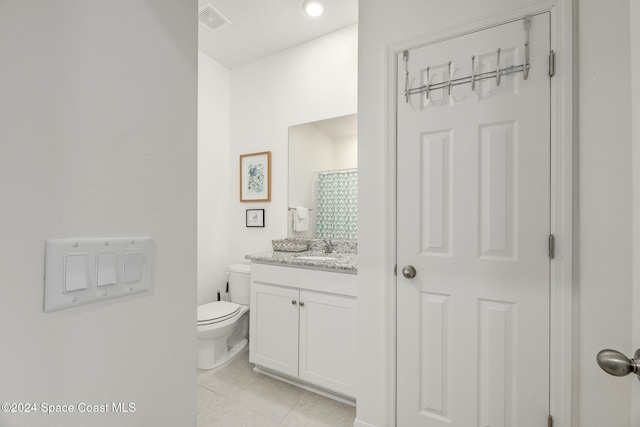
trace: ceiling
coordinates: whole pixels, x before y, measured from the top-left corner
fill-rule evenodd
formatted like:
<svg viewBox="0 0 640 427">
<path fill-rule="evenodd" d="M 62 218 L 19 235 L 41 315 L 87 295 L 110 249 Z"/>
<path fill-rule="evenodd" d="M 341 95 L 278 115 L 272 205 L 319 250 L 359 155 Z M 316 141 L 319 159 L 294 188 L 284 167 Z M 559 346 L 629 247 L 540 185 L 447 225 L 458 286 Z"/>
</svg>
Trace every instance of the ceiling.
<svg viewBox="0 0 640 427">
<path fill-rule="evenodd" d="M 232 69 L 252 62 L 338 30 L 357 23 L 358 13 L 357 0 L 323 0 L 325 4 L 325 13 L 317 18 L 308 17 L 302 10 L 302 0 L 199 0 L 200 6 L 209 3 L 232 23 L 213 31 L 199 23 L 199 49 L 227 68 Z"/>
</svg>

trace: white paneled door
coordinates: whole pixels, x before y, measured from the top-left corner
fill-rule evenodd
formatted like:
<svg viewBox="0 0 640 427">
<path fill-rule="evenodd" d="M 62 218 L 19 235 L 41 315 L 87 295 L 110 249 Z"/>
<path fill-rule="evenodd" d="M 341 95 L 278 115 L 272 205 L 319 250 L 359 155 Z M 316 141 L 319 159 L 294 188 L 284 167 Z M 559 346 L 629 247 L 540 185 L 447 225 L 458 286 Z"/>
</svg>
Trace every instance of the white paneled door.
<svg viewBox="0 0 640 427">
<path fill-rule="evenodd" d="M 550 17 L 547 13 L 532 17 L 528 27 L 523 19 L 408 51 L 408 78 L 405 84 L 405 64 L 402 53 L 398 59 L 397 174 L 397 426 L 506 427 L 546 427 L 549 412 L 550 182 L 550 79 L 549 75 Z M 405 97 L 405 85 L 413 89 L 430 85 L 430 90 Z M 527 61 L 526 39 L 531 67 L 527 77 L 516 68 Z M 515 72 L 496 77 L 497 68 Z M 455 85 L 457 79 L 473 76 L 467 83 Z"/>
</svg>

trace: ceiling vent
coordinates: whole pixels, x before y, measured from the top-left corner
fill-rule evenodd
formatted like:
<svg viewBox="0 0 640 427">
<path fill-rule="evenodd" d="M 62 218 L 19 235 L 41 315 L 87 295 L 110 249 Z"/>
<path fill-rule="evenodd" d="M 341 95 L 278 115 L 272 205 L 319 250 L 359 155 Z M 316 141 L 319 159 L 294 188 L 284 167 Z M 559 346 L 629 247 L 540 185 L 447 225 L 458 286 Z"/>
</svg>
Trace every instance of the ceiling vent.
<svg viewBox="0 0 640 427">
<path fill-rule="evenodd" d="M 215 31 L 230 24 L 232 22 L 216 9 L 209 3 L 206 3 L 199 7 L 199 22 L 212 31 Z"/>
</svg>

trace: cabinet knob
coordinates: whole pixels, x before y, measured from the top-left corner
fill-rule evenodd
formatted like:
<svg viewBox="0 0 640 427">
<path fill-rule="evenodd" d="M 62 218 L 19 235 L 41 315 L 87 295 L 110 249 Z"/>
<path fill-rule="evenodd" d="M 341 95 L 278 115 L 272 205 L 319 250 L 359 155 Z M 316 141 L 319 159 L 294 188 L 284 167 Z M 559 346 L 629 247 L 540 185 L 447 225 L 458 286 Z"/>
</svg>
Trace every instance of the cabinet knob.
<svg viewBox="0 0 640 427">
<path fill-rule="evenodd" d="M 296 305 L 297 303 L 297 301 L 295 300 L 293 300 L 291 301 L 292 305 Z"/>
<path fill-rule="evenodd" d="M 299 304 L 301 307 L 304 307 L 305 303 L 301 301 Z"/>
</svg>

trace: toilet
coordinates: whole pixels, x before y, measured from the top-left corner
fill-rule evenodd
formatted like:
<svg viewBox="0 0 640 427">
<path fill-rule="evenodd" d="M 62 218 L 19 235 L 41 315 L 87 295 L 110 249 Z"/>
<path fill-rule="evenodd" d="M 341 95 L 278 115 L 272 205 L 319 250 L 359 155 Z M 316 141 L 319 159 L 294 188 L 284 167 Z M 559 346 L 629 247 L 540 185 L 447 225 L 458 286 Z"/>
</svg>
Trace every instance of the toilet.
<svg viewBox="0 0 640 427">
<path fill-rule="evenodd" d="M 250 273 L 251 266 L 247 264 L 232 264 L 229 268 L 229 301 L 220 301 L 204 304 L 197 307 L 198 369 L 212 369 L 221 365 L 230 360 L 245 349 L 248 343 L 249 333 Z"/>
</svg>

